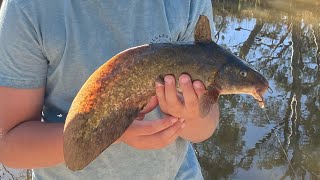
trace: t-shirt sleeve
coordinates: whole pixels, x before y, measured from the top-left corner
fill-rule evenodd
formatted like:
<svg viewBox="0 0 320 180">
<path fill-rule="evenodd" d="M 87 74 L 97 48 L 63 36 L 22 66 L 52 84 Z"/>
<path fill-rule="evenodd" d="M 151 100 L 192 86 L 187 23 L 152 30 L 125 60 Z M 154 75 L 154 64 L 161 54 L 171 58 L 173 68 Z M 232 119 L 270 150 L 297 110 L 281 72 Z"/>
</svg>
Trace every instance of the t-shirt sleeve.
<svg viewBox="0 0 320 180">
<path fill-rule="evenodd" d="M 185 41 L 187 42 L 194 41 L 194 31 L 200 15 L 202 15 L 206 16 L 209 20 L 210 25 L 211 29 L 211 38 L 213 35 L 214 26 L 213 19 L 213 13 L 211 0 L 191 0 L 190 3 L 190 8 L 188 24 L 184 34 L 179 40 L 180 41 Z"/>
<path fill-rule="evenodd" d="M 42 52 L 41 45 L 41 34 L 36 25 L 37 24 L 30 14 L 24 12 L 22 7 L 17 3 L 22 1 L 8 0 L 3 2 L 0 13 L 0 86 L 4 86 L 16 88 L 36 88 L 45 86 L 47 72 L 48 62 Z"/>
</svg>

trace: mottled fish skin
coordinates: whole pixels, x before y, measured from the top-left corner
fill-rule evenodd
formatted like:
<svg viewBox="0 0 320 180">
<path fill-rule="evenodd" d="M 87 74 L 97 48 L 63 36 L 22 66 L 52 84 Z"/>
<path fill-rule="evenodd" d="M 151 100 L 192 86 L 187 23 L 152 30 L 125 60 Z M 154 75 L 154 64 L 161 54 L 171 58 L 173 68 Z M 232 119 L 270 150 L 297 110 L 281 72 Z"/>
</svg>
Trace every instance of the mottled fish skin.
<svg viewBox="0 0 320 180">
<path fill-rule="evenodd" d="M 212 41 L 209 20 L 204 16 L 200 15 L 194 33 L 195 43 L 189 44 L 172 44 L 168 43 L 147 45 L 132 48 L 118 54 L 108 61 L 92 74 L 80 90 L 73 102 L 67 116 L 64 131 L 64 157 L 67 167 L 72 170 L 78 170 L 82 169 L 92 161 L 103 151 L 119 138 L 137 116 L 139 112 L 147 103 L 151 96 L 155 95 L 155 81 L 163 81 L 163 77 L 168 74 L 174 75 L 176 78 L 183 73 L 189 74 L 193 80 L 201 80 L 205 85 L 208 91 L 200 98 L 200 111 L 202 116 L 206 115 L 217 101 L 220 94 L 249 94 L 259 101 L 260 105 L 264 105 L 262 96 L 268 88 L 268 83 L 264 77 L 249 67 L 237 57 Z"/>
<path fill-rule="evenodd" d="M 268 87 L 267 81 L 257 72 L 245 65 L 240 59 L 213 42 L 207 43 L 179 44 L 165 43 L 161 44 L 143 45 L 138 47 L 132 48 L 120 53 L 111 59 L 91 75 L 77 95 L 72 104 L 67 117 L 64 132 L 64 152 L 65 162 L 69 169 L 74 170 L 78 170 L 83 168 L 120 137 L 137 116 L 139 112 L 147 103 L 151 96 L 155 95 L 155 81 L 167 74 L 171 74 L 177 77 L 183 73 L 189 74 L 193 80 L 201 80 L 209 90 L 202 100 L 205 108 L 216 102 L 217 98 L 210 100 L 210 89 L 225 94 L 236 94 L 241 93 L 252 94 L 247 89 L 256 90 L 257 86 L 263 89 Z M 245 70 L 248 78 L 244 78 L 239 75 L 239 72 Z M 233 77 L 225 82 L 226 76 Z M 242 87 L 239 92 L 236 87 Z M 208 107 L 204 112 L 208 111 Z M 244 83 L 246 87 L 243 88 Z"/>
</svg>

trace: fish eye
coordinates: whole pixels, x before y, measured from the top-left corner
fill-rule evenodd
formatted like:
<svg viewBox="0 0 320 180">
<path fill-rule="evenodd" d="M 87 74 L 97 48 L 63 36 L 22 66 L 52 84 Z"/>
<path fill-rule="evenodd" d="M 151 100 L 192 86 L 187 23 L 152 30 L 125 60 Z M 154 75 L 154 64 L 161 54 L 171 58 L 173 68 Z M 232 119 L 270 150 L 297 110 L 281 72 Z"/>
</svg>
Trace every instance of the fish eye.
<svg viewBox="0 0 320 180">
<path fill-rule="evenodd" d="M 245 77 L 247 76 L 247 72 L 245 71 L 240 71 L 240 76 Z"/>
</svg>

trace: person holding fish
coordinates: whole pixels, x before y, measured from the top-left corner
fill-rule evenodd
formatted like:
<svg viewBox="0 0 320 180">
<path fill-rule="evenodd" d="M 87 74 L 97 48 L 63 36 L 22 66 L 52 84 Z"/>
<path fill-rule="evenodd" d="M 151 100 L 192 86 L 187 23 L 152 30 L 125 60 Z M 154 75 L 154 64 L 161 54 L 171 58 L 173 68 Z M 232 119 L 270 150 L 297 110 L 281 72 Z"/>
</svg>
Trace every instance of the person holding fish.
<svg viewBox="0 0 320 180">
<path fill-rule="evenodd" d="M 95 158 L 88 160 L 86 155 L 80 157 L 75 154 L 81 161 L 85 161 L 83 166 L 75 163 L 72 171 L 66 166 L 63 148 L 64 123 L 73 100 L 82 86 L 91 74 L 109 59 L 118 53 L 128 48 L 144 44 L 186 42 L 194 42 L 194 30 L 200 15 L 205 15 L 213 26 L 211 1 L 186 0 L 182 1 L 156 0 L 128 1 L 124 0 L 112 1 L 79 1 L 61 0 L 51 1 L 35 0 L 31 1 L 13 0 L 7 0 L 2 3 L 0 18 L 0 155 L 0 162 L 8 167 L 33 169 L 33 179 L 203 179 L 200 167 L 190 142 L 201 142 L 210 137 L 217 127 L 219 120 L 219 112 L 217 103 L 213 104 L 206 116 L 201 116 L 200 107 L 200 98 L 207 91 L 202 81 L 192 81 L 188 74 L 183 74 L 178 77 L 168 75 L 164 77 L 164 83 L 158 82 L 153 86 L 156 93 L 120 138 Z M 74 149 L 74 152 L 81 151 L 91 154 L 89 150 L 101 145 L 92 143 L 81 149 Z M 177 93 L 176 84 L 180 87 L 182 94 Z M 122 125 L 115 122 L 112 127 L 117 128 Z M 123 88 L 129 88 L 127 84 L 123 84 Z M 95 98 L 93 93 L 88 100 Z M 118 107 L 116 103 L 111 106 Z M 145 67 L 142 71 L 149 69 Z"/>
</svg>

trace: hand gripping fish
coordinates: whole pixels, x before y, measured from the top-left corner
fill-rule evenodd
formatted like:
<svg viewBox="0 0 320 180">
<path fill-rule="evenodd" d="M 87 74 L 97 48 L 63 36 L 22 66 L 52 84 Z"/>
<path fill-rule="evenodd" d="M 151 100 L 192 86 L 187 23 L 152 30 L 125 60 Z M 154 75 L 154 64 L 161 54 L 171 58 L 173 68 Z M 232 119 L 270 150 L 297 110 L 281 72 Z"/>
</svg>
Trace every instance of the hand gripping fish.
<svg viewBox="0 0 320 180">
<path fill-rule="evenodd" d="M 247 94 L 252 95 L 259 103 L 262 108 L 264 105 L 263 95 L 269 87 L 267 80 L 260 74 L 248 66 L 243 61 L 212 41 L 210 27 L 208 19 L 204 16 L 200 16 L 194 32 L 195 42 L 187 44 L 171 43 L 164 43 L 144 45 L 128 49 L 116 55 L 96 70 L 87 80 L 78 93 L 73 101 L 65 122 L 63 139 L 64 143 L 64 158 L 67 167 L 72 170 L 78 170 L 82 169 L 86 166 L 121 136 L 130 125 L 150 99 L 155 93 L 155 81 L 162 79 L 166 74 L 171 74 L 177 77 L 183 73 L 189 74 L 193 80 L 200 80 L 205 84 L 207 91 L 200 99 L 201 105 L 201 112 L 204 117 L 209 112 L 212 106 L 218 99 L 219 95 L 230 94 Z"/>
</svg>

